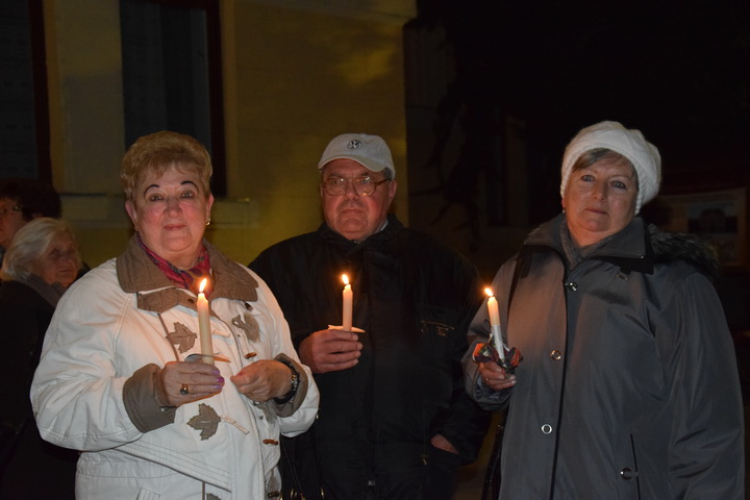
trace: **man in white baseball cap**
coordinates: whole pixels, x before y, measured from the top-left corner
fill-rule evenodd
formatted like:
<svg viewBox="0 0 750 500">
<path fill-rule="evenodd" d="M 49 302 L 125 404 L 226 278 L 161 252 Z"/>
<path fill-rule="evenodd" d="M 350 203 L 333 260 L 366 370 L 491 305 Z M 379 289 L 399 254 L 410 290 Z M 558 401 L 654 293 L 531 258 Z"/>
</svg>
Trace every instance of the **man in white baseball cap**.
<svg viewBox="0 0 750 500">
<path fill-rule="evenodd" d="M 395 169 L 389 147 L 381 137 L 375 135 L 347 133 L 337 136 L 327 146 L 318 164 L 322 177 L 320 190 L 326 222 L 332 229 L 348 239 L 357 242 L 362 241 L 385 226 L 389 208 L 396 194 L 397 184 L 395 177 Z"/>
<path fill-rule="evenodd" d="M 406 228 L 389 209 L 397 191 L 396 171 L 389 147 L 380 136 L 347 132 L 330 141 L 317 165 L 321 175 L 320 192 L 325 221 L 317 231 L 292 238 L 268 248 L 250 265 L 269 285 L 283 310 L 302 362 L 311 368 L 322 396 L 319 417 L 311 431 L 295 438 L 282 440 L 284 455 L 280 464 L 286 494 L 293 488 L 309 499 L 329 498 L 342 499 L 399 499 L 450 500 L 459 464 L 474 461 L 486 431 L 488 414 L 478 409 L 463 392 L 460 359 L 468 344 L 461 324 L 472 316 L 481 299 L 477 273 L 473 265 L 451 250 L 420 233 Z M 353 328 L 326 327 L 342 323 L 342 273 L 348 276 L 353 294 Z"/>
</svg>

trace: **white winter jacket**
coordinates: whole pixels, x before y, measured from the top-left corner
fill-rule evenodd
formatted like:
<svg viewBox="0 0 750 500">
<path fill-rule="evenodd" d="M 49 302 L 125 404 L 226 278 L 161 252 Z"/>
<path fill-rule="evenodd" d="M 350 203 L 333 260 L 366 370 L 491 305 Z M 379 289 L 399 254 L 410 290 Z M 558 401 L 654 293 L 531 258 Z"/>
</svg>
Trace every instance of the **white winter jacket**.
<svg viewBox="0 0 750 500">
<path fill-rule="evenodd" d="M 212 313 L 210 323 L 214 352 L 230 359 L 216 364 L 227 382 L 219 395 L 175 408 L 159 408 L 153 394 L 153 379 L 166 362 L 186 359 L 189 354 L 200 352 L 194 293 L 175 287 L 148 258 L 134 237 L 125 253 L 91 271 L 74 284 L 60 301 L 47 333 L 42 358 L 32 383 L 31 398 L 41 437 L 60 446 L 82 450 L 75 484 L 78 499 L 259 499 L 278 489 L 279 433 L 292 437 L 308 429 L 317 413 L 319 395 L 308 368 L 299 365 L 282 312 L 267 285 L 251 271 L 231 261 L 207 244 L 215 287 L 210 297 Z M 295 397 L 283 406 L 271 402 L 256 404 L 238 392 L 229 378 L 254 361 L 279 357 L 294 360 L 303 380 Z"/>
</svg>

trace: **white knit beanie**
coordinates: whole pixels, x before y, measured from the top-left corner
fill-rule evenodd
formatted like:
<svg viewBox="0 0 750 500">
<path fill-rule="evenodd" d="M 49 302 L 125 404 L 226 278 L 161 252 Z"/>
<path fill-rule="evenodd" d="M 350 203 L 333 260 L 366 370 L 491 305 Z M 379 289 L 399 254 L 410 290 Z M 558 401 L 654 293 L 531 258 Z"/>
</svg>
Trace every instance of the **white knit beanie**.
<svg viewBox="0 0 750 500">
<path fill-rule="evenodd" d="M 642 206 L 654 198 L 658 194 L 661 178 L 661 161 L 658 149 L 646 140 L 640 131 L 633 129 L 628 130 L 619 123 L 612 121 L 605 121 L 582 129 L 571 141 L 566 148 L 562 164 L 560 194 L 564 197 L 565 190 L 573 166 L 580 156 L 593 149 L 605 148 L 618 153 L 628 159 L 634 166 L 638 181 L 638 190 L 636 201 L 635 214 L 638 214 Z"/>
</svg>

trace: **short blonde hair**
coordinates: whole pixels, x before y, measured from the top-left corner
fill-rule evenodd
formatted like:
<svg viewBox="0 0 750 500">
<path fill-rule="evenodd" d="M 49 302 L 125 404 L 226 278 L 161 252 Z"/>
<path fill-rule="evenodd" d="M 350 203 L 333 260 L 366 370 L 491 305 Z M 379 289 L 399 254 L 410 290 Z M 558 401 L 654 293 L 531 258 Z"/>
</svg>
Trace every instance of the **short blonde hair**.
<svg viewBox="0 0 750 500">
<path fill-rule="evenodd" d="M 14 235 L 13 239 L 4 256 L 2 268 L 2 275 L 4 280 L 26 280 L 32 273 L 32 264 L 45 253 L 52 241 L 59 235 L 69 235 L 76 248 L 75 261 L 77 269 L 81 270 L 81 260 L 74 234 L 69 225 L 62 220 L 45 217 L 41 217 L 31 221 L 25 225 Z"/>
<path fill-rule="evenodd" d="M 161 131 L 141 137 L 129 148 L 123 158 L 120 177 L 124 189 L 126 200 L 133 201 L 133 193 L 140 180 L 149 172 L 160 176 L 172 167 L 182 171 L 196 174 L 207 199 L 210 195 L 210 179 L 213 171 L 210 156 L 205 147 L 196 139 L 188 135 L 170 131 Z"/>
</svg>

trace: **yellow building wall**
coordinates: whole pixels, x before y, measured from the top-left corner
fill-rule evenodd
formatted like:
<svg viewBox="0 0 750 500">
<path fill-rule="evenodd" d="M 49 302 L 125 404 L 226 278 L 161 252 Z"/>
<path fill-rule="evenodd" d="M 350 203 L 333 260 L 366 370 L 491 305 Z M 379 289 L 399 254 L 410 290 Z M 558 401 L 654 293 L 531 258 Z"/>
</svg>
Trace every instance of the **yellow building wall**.
<svg viewBox="0 0 750 500">
<path fill-rule="evenodd" d="M 306 2 L 258 2 L 250 0 L 221 0 L 221 17 L 228 196 L 216 202 L 206 237 L 237 262 L 249 263 L 261 250 L 285 238 L 315 229 L 323 221 L 319 205 L 317 162 L 329 139 L 345 132 L 364 132 L 382 135 L 392 148 L 399 186 L 395 207 L 402 220 L 407 223 L 406 151 L 402 41 L 402 25 L 407 19 L 370 17 L 304 7 Z M 45 0 L 52 148 L 54 181 L 63 198 L 63 215 L 75 228 L 84 259 L 92 267 L 120 253 L 132 231 L 126 216 L 117 176 L 124 146 L 118 0 Z M 81 39 L 102 41 L 97 43 L 81 43 Z M 107 103 L 94 106 L 85 103 Z"/>
<path fill-rule="evenodd" d="M 231 131 L 228 163 L 229 194 L 231 198 L 248 198 L 253 205 L 250 226 L 226 228 L 217 213 L 218 227 L 210 233 L 212 241 L 229 254 L 243 262 L 251 260 L 263 249 L 286 238 L 316 229 L 322 221 L 318 188 L 319 177 L 316 165 L 328 141 L 336 135 L 346 132 L 365 132 L 383 136 L 392 148 L 399 183 L 398 214 L 406 220 L 406 157 L 402 35 L 400 23 L 374 21 L 249 2 L 228 2 L 223 4 L 223 33 L 226 75 L 225 95 L 228 127 Z"/>
</svg>

